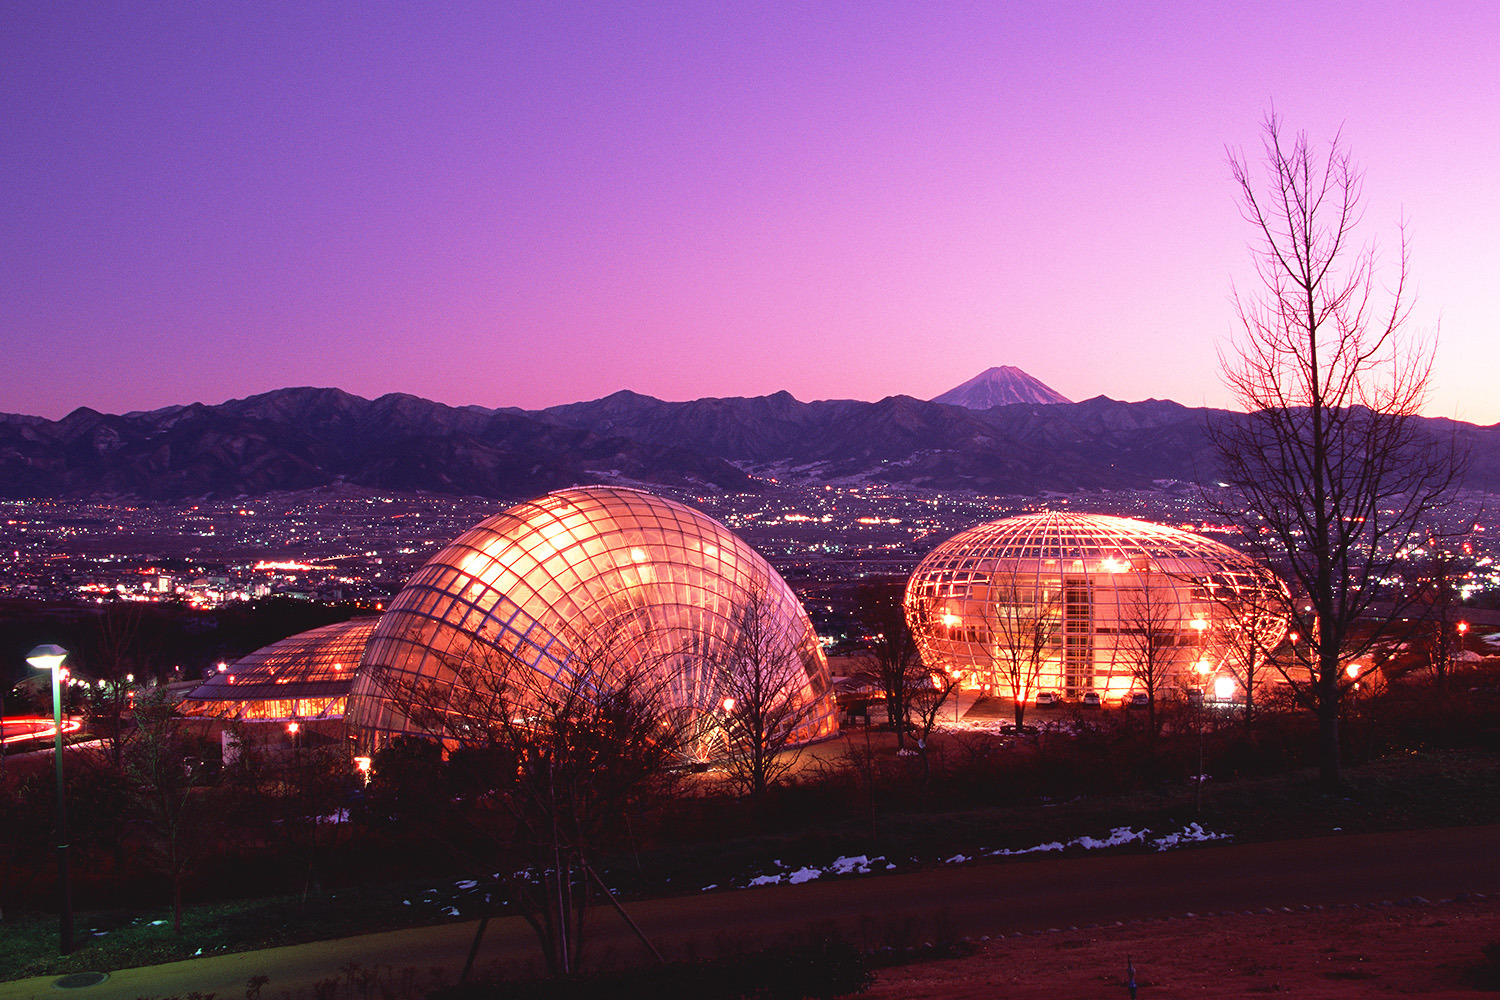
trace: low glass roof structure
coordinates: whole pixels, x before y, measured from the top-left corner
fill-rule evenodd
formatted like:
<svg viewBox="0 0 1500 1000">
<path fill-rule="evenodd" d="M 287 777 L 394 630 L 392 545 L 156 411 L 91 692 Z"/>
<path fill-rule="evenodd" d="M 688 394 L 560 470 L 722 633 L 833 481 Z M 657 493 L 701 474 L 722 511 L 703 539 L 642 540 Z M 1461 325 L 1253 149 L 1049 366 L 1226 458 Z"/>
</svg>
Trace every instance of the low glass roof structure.
<svg viewBox="0 0 1500 1000">
<path fill-rule="evenodd" d="M 661 681 L 663 709 L 701 720 L 691 724 L 706 734 L 734 697 L 707 652 L 731 647 L 745 638 L 746 608 L 756 612 L 758 638 L 773 637 L 785 679 L 775 700 L 796 707 L 794 743 L 834 734 L 837 724 L 826 659 L 799 600 L 767 561 L 721 523 L 682 504 L 633 489 L 587 486 L 555 492 L 487 518 L 435 555 L 392 600 L 367 648 L 347 718 L 366 745 L 382 743 L 395 733 L 423 733 L 449 738 L 478 722 L 486 707 L 475 702 L 475 690 L 496 690 L 519 682 L 606 689 L 623 675 L 646 670 Z M 697 754 L 714 755 L 706 736 Z"/>
<path fill-rule="evenodd" d="M 215 675 L 188 695 L 181 707 L 186 714 L 253 720 L 331 718 L 344 716 L 346 699 L 363 653 L 379 619 L 367 617 L 321 627 L 292 636 L 250 653 Z"/>
<path fill-rule="evenodd" d="M 1104 697 L 1124 697 L 1150 682 L 1156 694 L 1214 683 L 1221 697 L 1230 692 L 1248 656 L 1262 657 L 1285 636 L 1285 587 L 1249 555 L 1197 534 L 1166 526 L 1113 516 L 1044 512 L 992 521 L 956 535 L 931 552 L 915 569 L 906 591 L 906 616 L 927 666 L 965 674 L 971 684 L 994 687 L 995 693 L 1028 699 L 1046 689 L 1074 697 L 1093 691 Z M 1027 684 L 1016 685 L 1006 668 L 1023 660 L 1032 670 Z"/>
</svg>

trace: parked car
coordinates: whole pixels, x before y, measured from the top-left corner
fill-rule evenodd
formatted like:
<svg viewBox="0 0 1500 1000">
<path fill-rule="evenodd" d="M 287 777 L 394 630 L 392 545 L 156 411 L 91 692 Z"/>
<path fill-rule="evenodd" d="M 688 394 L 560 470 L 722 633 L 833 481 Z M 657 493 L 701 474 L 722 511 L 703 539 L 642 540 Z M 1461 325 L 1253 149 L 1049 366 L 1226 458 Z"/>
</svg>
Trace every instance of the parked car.
<svg viewBox="0 0 1500 1000">
<path fill-rule="evenodd" d="M 1061 700 L 1056 692 L 1045 691 L 1038 694 L 1036 698 L 1035 704 L 1037 708 L 1056 708 L 1061 706 Z"/>
<path fill-rule="evenodd" d="M 1102 698 L 1098 692 L 1090 691 L 1083 694 L 1080 702 L 1080 706 L 1085 709 L 1097 709 L 1102 708 Z"/>
<path fill-rule="evenodd" d="M 1128 696 L 1125 702 L 1126 708 L 1134 710 L 1143 710 L 1149 708 L 1150 704 L 1150 698 L 1145 692 L 1137 692 Z"/>
</svg>

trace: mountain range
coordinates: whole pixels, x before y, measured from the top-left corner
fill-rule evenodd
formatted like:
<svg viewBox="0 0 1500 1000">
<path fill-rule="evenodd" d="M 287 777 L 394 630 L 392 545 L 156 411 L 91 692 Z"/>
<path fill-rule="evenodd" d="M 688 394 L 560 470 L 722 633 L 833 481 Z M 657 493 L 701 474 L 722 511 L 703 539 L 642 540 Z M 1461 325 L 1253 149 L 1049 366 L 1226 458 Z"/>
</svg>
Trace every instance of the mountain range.
<svg viewBox="0 0 1500 1000">
<path fill-rule="evenodd" d="M 1030 494 L 1098 489 L 1150 489 L 1214 476 L 1215 461 L 1203 429 L 1210 418 L 1235 419 L 1225 411 L 1195 410 L 1170 401 L 1117 402 L 1102 396 L 1076 403 L 1013 402 L 981 408 L 897 395 L 874 402 L 843 400 L 800 402 L 785 391 L 766 396 L 669 402 L 628 391 L 537 411 L 455 407 L 400 393 L 371 400 L 330 388 L 286 388 L 212 406 L 199 403 L 112 416 L 82 407 L 59 420 L 0 414 L 0 496 L 11 499 L 110 496 L 163 500 L 250 495 L 346 482 L 372 489 L 520 499 L 575 483 L 612 482 L 730 491 L 773 489 L 777 483 L 878 483 L 994 494 Z M 1486 428 L 1425 419 L 1423 432 L 1443 437 L 1456 431 L 1473 456 L 1468 486 L 1500 493 L 1500 425 Z"/>
</svg>

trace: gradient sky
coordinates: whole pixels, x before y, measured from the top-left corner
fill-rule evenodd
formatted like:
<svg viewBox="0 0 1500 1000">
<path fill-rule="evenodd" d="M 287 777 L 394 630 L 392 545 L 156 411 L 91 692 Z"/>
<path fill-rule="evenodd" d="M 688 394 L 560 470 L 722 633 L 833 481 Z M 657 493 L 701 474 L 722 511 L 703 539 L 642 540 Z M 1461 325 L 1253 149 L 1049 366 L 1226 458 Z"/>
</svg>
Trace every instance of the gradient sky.
<svg viewBox="0 0 1500 1000">
<path fill-rule="evenodd" d="M 57 417 L 83 404 L 109 413 L 231 398 L 291 385 L 330 385 L 368 397 L 399 390 L 455 404 L 538 407 L 632 389 L 669 399 L 790 392 L 802 399 L 936 395 L 991 365 L 1016 364 L 1068 396 L 1226 405 L 1215 352 L 1234 328 L 1229 284 L 1248 275 L 1247 239 L 1226 162 L 1226 147 L 1259 150 L 1259 123 L 1272 102 L 1289 124 L 1322 139 L 1340 128 L 1366 174 L 1365 232 L 1391 246 L 1398 218 L 1408 219 L 1419 328 L 1442 327 L 1430 413 L 1493 424 L 1500 410 L 1500 3 L 1425 3 L 742 3 L 76 3 L 12 0 L 0 7 L 0 410 Z"/>
</svg>

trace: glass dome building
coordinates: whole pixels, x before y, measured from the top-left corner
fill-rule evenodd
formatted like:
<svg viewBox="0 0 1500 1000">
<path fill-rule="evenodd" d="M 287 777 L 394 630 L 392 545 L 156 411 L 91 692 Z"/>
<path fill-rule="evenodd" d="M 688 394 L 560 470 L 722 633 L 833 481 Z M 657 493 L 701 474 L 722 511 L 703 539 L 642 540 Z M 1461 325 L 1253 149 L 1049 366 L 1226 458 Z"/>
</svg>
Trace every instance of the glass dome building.
<svg viewBox="0 0 1500 1000">
<path fill-rule="evenodd" d="M 907 619 L 926 665 L 964 675 L 968 683 L 1027 700 L 1046 690 L 1072 698 L 1094 692 L 1104 699 L 1125 697 L 1151 683 L 1155 695 L 1192 688 L 1211 690 L 1223 701 L 1234 697 L 1246 656 L 1262 657 L 1285 636 L 1285 588 L 1278 579 L 1247 554 L 1191 532 L 1120 517 L 1044 512 L 992 521 L 957 534 L 927 555 L 911 575 L 905 597 Z M 1011 678 L 1028 673 L 1025 684 Z"/>
<path fill-rule="evenodd" d="M 382 616 L 367 649 L 350 700 L 348 723 L 364 745 L 377 746 L 399 733 L 447 736 L 475 722 L 475 670 L 484 689 L 511 683 L 497 674 L 521 669 L 529 682 L 608 688 L 611 674 L 647 670 L 660 682 L 664 710 L 708 720 L 734 701 L 720 671 L 709 668 L 705 650 L 727 648 L 743 638 L 746 608 L 755 608 L 761 633 L 783 637 L 780 654 L 787 681 L 775 699 L 799 707 L 793 742 L 808 742 L 837 732 L 837 722 L 826 658 L 799 600 L 771 566 L 725 526 L 690 507 L 640 491 L 610 487 L 582 487 L 555 492 L 489 517 L 456 539 L 413 575 Z M 706 757 L 715 753 L 706 735 L 695 755 Z M 693 724 L 707 735 L 714 726 Z"/>
<path fill-rule="evenodd" d="M 336 718 L 344 716 L 346 700 L 366 645 L 375 630 L 379 618 L 366 617 L 317 628 L 283 639 L 240 658 L 193 690 L 181 703 L 184 714 L 250 720 L 275 720 Z"/>
</svg>

